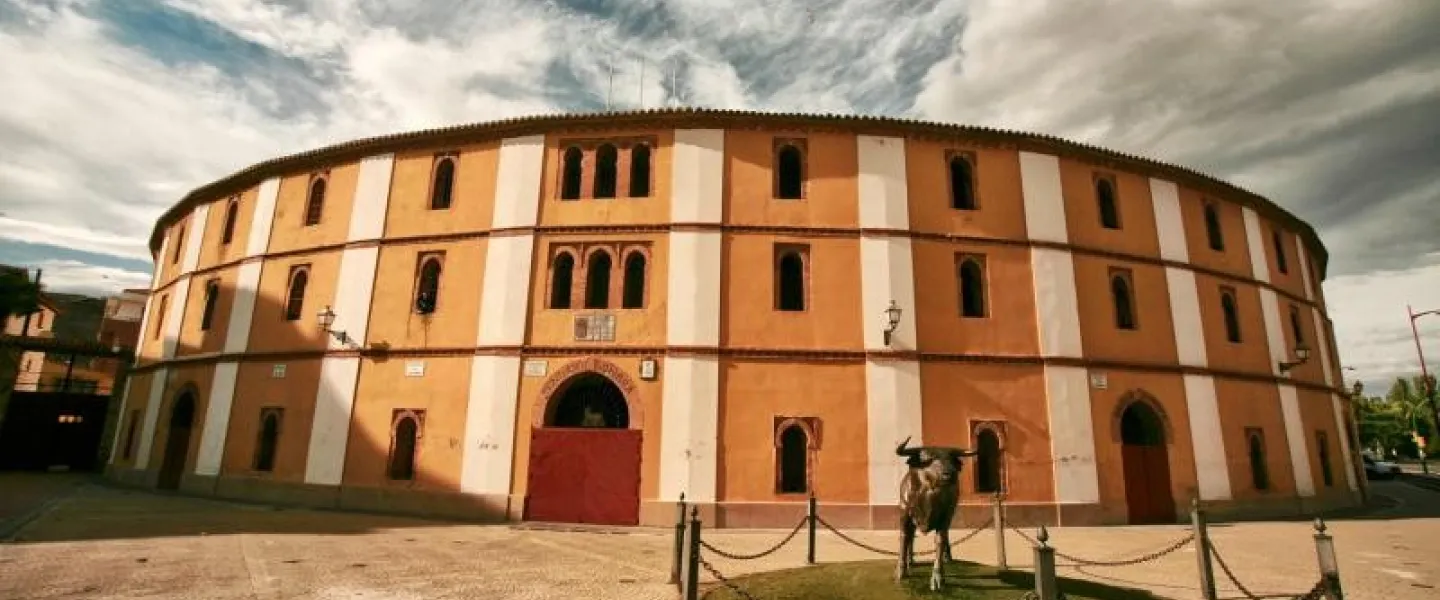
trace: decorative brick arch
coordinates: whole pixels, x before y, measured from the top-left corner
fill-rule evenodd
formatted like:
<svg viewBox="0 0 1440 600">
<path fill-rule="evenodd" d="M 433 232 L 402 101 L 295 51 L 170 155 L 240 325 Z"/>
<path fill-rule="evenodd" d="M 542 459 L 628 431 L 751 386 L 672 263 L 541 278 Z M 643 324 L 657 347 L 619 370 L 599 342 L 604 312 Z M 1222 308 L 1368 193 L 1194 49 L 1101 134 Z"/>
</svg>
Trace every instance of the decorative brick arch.
<svg viewBox="0 0 1440 600">
<path fill-rule="evenodd" d="M 636 396 L 637 387 L 633 379 L 619 366 L 609 361 L 594 357 L 587 357 L 572 361 L 559 368 L 548 378 L 534 402 L 532 409 L 532 425 L 537 428 L 545 427 L 546 417 L 558 395 L 577 377 L 587 374 L 600 375 L 616 385 L 626 403 L 628 412 L 629 429 L 643 429 L 643 406 Z"/>
<path fill-rule="evenodd" d="M 1172 445 L 1175 439 L 1172 422 L 1164 408 L 1154 396 L 1145 390 L 1137 388 L 1125 392 L 1116 404 L 1111 417 L 1111 435 L 1112 441 L 1118 444 L 1122 443 L 1121 420 L 1126 410 L 1133 404 L 1142 403 L 1152 410 L 1157 416 L 1161 424 L 1161 433 L 1165 445 Z"/>
</svg>

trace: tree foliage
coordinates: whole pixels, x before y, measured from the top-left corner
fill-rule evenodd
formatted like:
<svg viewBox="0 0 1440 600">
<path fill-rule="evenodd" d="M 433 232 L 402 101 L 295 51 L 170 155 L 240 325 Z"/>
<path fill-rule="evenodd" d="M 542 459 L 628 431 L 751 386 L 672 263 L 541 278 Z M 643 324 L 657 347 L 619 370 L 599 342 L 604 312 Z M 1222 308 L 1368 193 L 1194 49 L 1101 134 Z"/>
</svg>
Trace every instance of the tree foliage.
<svg viewBox="0 0 1440 600">
<path fill-rule="evenodd" d="M 12 315 L 22 315 L 34 312 L 39 309 L 40 289 L 36 283 L 30 280 L 27 273 L 22 270 L 15 270 L 3 269 L 0 273 L 0 323 Z"/>
<path fill-rule="evenodd" d="M 1362 447 L 1380 452 L 1385 456 L 1391 456 L 1392 452 L 1402 457 L 1419 458 L 1419 449 L 1412 437 L 1412 431 L 1426 438 L 1428 454 L 1435 454 L 1440 441 L 1436 439 L 1436 430 L 1429 398 L 1425 398 L 1423 381 L 1419 376 L 1409 379 L 1397 378 L 1384 397 L 1364 397 L 1355 404 Z"/>
</svg>

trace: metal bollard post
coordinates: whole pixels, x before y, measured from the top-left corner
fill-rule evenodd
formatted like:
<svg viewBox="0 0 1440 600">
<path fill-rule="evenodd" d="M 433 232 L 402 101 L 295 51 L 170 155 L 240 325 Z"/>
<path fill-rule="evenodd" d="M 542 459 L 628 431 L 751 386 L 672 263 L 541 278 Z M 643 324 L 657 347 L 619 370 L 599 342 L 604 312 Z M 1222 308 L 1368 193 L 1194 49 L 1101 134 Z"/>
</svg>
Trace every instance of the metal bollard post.
<svg viewBox="0 0 1440 600">
<path fill-rule="evenodd" d="M 1338 562 L 1335 555 L 1333 540 L 1331 536 L 1326 533 L 1326 526 L 1322 518 L 1316 518 L 1314 527 L 1316 531 L 1314 536 L 1320 572 L 1328 588 L 1329 596 L 1334 600 L 1343 600 L 1343 592 L 1338 571 Z"/>
<path fill-rule="evenodd" d="M 1008 569 L 1006 552 L 1005 525 L 1002 497 L 998 490 L 993 497 L 993 519 L 996 542 L 997 564 L 999 569 L 1004 570 Z"/>
<path fill-rule="evenodd" d="M 1037 534 L 1039 545 L 1034 547 L 1035 579 L 1035 592 L 1038 600 L 1058 600 L 1059 596 L 1058 583 L 1055 570 L 1055 560 L 1054 549 L 1047 545 L 1048 537 L 1048 530 L 1042 525 Z"/>
<path fill-rule="evenodd" d="M 685 518 L 685 494 L 681 492 L 677 504 L 677 520 L 675 526 L 673 556 L 669 584 L 678 584 L 680 580 L 681 566 L 684 553 L 684 543 L 686 527 Z"/>
<path fill-rule="evenodd" d="M 701 540 L 701 523 L 698 517 L 698 507 L 692 507 L 687 538 L 685 546 L 687 555 L 684 564 L 685 573 L 683 578 L 684 584 L 682 597 L 686 600 L 698 600 Z"/>
<path fill-rule="evenodd" d="M 807 564 L 812 565 L 816 564 L 816 536 L 818 512 L 816 499 L 812 492 L 808 498 L 807 514 L 808 530 Z"/>
<path fill-rule="evenodd" d="M 1216 600 L 1217 596 L 1216 587 L 1214 580 L 1211 554 L 1207 527 L 1204 514 L 1200 507 L 1198 498 L 1192 498 L 1191 507 L 1191 518 L 1195 542 L 1201 594 L 1205 600 Z"/>
</svg>

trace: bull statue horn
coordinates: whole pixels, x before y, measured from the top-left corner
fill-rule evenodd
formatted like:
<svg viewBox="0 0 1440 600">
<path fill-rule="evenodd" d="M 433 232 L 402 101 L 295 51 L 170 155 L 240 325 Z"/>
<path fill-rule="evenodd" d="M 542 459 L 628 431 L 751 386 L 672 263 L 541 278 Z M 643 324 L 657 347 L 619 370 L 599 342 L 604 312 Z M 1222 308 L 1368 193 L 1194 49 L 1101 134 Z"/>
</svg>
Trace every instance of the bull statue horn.
<svg viewBox="0 0 1440 600">
<path fill-rule="evenodd" d="M 912 456 L 919 452 L 920 448 L 907 448 L 910 437 L 907 436 L 899 445 L 896 450 L 896 454 L 899 456 Z"/>
</svg>

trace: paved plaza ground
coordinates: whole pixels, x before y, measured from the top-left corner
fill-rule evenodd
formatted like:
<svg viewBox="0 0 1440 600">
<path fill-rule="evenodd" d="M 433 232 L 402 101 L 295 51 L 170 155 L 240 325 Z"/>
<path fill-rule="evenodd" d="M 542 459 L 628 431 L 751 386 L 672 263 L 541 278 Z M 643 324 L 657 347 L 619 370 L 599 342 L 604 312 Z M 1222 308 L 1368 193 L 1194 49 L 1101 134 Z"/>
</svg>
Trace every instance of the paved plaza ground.
<svg viewBox="0 0 1440 600">
<path fill-rule="evenodd" d="M 283 509 L 118 489 L 78 476 L 0 474 L 0 539 L 10 538 L 0 546 L 0 599 L 77 598 L 403 600 L 441 598 L 527 599 L 531 598 L 676 599 L 675 587 L 667 584 L 672 538 L 668 531 L 648 529 L 601 532 L 523 525 L 473 525 L 336 512 Z M 1440 598 L 1440 496 L 1401 482 L 1374 482 L 1378 508 L 1363 515 L 1331 520 L 1348 599 L 1418 600 Z M 1308 521 L 1222 524 L 1211 529 L 1214 542 L 1249 590 L 1261 596 L 1302 592 L 1315 581 L 1317 570 Z M 1151 562 L 1131 567 L 1061 567 L 1061 575 L 1143 589 L 1177 600 L 1199 599 L 1193 545 Z M 1090 559 L 1128 558 L 1166 547 L 1189 531 L 1185 526 L 1052 529 L 1051 543 L 1062 552 Z M 804 536 L 765 559 L 743 562 L 712 558 L 713 565 L 727 576 L 804 565 Z M 781 539 L 785 531 L 723 531 L 708 532 L 705 539 L 719 548 L 739 553 L 760 551 Z M 818 560 L 828 562 L 884 558 L 853 546 L 830 533 L 818 535 Z M 995 540 L 987 530 L 957 548 L 956 558 L 995 564 Z M 1028 569 L 1032 558 L 1028 544 L 1012 532 L 1007 539 L 1011 567 Z M 893 549 L 896 533 L 856 531 L 847 533 L 859 541 Z M 1222 597 L 1243 597 L 1217 573 Z M 921 550 L 933 544 L 922 538 Z"/>
</svg>

